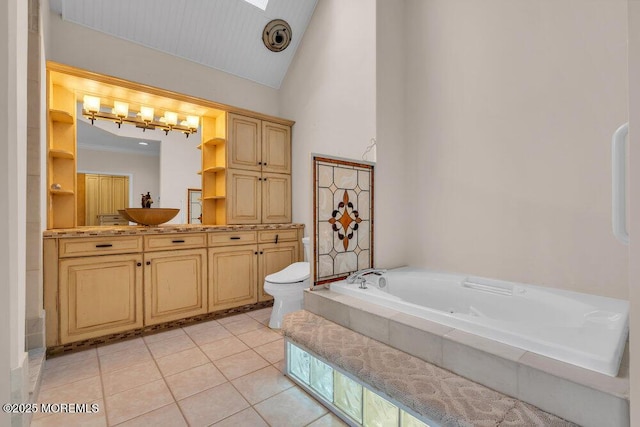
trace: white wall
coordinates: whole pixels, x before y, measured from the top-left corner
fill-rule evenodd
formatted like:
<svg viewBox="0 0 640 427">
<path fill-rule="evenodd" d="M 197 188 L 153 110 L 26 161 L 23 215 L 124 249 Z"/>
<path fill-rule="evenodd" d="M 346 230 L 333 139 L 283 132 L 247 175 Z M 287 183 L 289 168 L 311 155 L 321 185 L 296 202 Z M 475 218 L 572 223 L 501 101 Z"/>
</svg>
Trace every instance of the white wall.
<svg viewBox="0 0 640 427">
<path fill-rule="evenodd" d="M 640 82 L 636 77 L 640 72 L 640 0 L 628 0 L 629 42 L 628 48 L 629 58 L 629 76 L 633 76 L 629 81 L 629 117 L 630 123 L 629 146 L 629 157 L 630 171 L 629 175 L 630 197 L 630 204 L 629 231 L 631 236 L 629 249 L 629 278 L 630 322 L 630 358 L 631 362 L 630 371 L 630 426 L 640 425 L 640 356 L 640 303 L 640 251 Z"/>
<path fill-rule="evenodd" d="M 168 136 L 164 136 L 161 143 L 160 166 L 160 205 L 155 207 L 180 208 L 180 213 L 168 223 L 177 223 L 182 224 L 188 222 L 187 213 L 187 188 L 201 188 L 201 176 L 197 173 L 201 168 L 201 151 L 197 149 L 201 139 L 198 134 L 192 135 L 187 139 L 181 132 L 170 132 Z"/>
<path fill-rule="evenodd" d="M 627 298 L 627 248 L 616 241 L 611 233 L 610 142 L 612 132 L 627 119 L 626 2 L 605 0 L 582 1 L 464 0 L 406 0 L 407 95 L 406 112 L 407 165 L 412 203 L 410 258 L 412 264 L 503 279 L 545 285 L 622 298 Z"/>
<path fill-rule="evenodd" d="M 323 0 L 318 2 L 311 21 L 280 89 L 280 115 L 295 120 L 292 137 L 293 185 L 292 191 L 293 221 L 306 224 L 305 235 L 311 236 L 313 232 L 311 153 L 325 154 L 360 160 L 371 138 L 376 137 L 376 106 L 375 3 L 365 0 L 354 0 L 346 2 L 338 0 Z"/>
<path fill-rule="evenodd" d="M 46 53 L 49 60 L 112 76 L 210 100 L 267 114 L 278 116 L 276 90 L 244 79 L 139 45 L 65 21 L 53 12 L 49 12 L 44 32 L 50 37 Z"/>
<path fill-rule="evenodd" d="M 25 204 L 26 184 L 26 150 L 27 138 L 26 134 L 27 64 L 27 3 L 17 0 L 9 0 L 0 4 L 0 95 L 0 170 L 2 174 L 0 181 L 0 195 L 2 199 L 0 207 L 0 399 L 3 403 L 12 402 L 12 372 L 21 371 L 25 357 L 25 258 L 26 208 Z M 11 421 L 9 414 L 2 412 L 0 416 L 0 426 L 9 426 Z M 13 391 L 19 389 L 14 382 Z M 14 376 L 14 381 L 20 376 Z"/>
</svg>

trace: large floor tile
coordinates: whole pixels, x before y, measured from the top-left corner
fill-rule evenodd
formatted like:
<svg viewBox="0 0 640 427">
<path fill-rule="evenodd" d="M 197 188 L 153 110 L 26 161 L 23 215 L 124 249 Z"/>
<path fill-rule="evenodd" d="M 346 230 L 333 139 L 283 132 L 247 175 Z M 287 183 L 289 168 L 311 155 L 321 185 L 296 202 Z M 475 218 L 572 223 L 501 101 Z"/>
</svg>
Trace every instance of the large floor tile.
<svg viewBox="0 0 640 427">
<path fill-rule="evenodd" d="M 219 370 L 230 380 L 237 378 L 260 369 L 269 365 L 269 363 L 252 350 L 249 350 L 236 354 L 213 362 Z"/>
<path fill-rule="evenodd" d="M 97 352 L 95 348 L 92 349 L 71 353 L 53 357 L 45 360 L 44 365 L 44 370 L 54 370 L 70 364 L 75 364 L 88 361 L 86 360 L 97 360 Z"/>
<path fill-rule="evenodd" d="M 114 425 L 137 417 L 174 402 L 172 395 L 163 380 L 156 380 L 156 381 L 137 387 L 122 392 L 111 396 L 106 396 L 106 409 L 109 424 Z"/>
<path fill-rule="evenodd" d="M 149 343 L 148 347 L 155 359 L 167 356 L 171 354 L 186 350 L 195 347 L 195 343 L 186 335 L 182 335 L 177 337 L 165 340 Z"/>
<path fill-rule="evenodd" d="M 70 402 L 75 403 L 86 403 L 102 399 L 103 395 L 100 376 L 94 376 L 78 381 L 64 384 L 60 386 L 41 389 L 38 395 L 38 403 L 66 403 Z"/>
<path fill-rule="evenodd" d="M 221 324 L 216 320 L 211 320 L 203 322 L 202 322 L 187 326 L 183 327 L 182 329 L 188 334 L 200 330 L 221 326 Z"/>
<path fill-rule="evenodd" d="M 247 316 L 246 318 L 228 323 L 222 325 L 227 329 L 227 330 L 235 335 L 237 335 L 252 331 L 257 329 L 266 328 L 263 324 Z"/>
<path fill-rule="evenodd" d="M 242 314 L 238 314 L 221 318 L 216 320 L 219 324 L 224 325 L 229 323 L 236 322 L 242 320 L 251 319 L 251 317 L 244 313 L 240 313 Z"/>
<path fill-rule="evenodd" d="M 190 349 L 175 353 L 169 355 L 156 360 L 158 366 L 165 377 L 171 375 L 187 370 L 194 367 L 209 363 L 209 359 L 207 357 L 198 347 L 195 347 Z"/>
<path fill-rule="evenodd" d="M 120 351 L 134 351 L 145 347 L 145 344 L 142 338 L 137 338 L 115 343 L 102 345 L 97 348 L 98 355 L 104 355 Z"/>
<path fill-rule="evenodd" d="M 118 425 L 118 427 L 186 427 L 187 424 L 181 412 L 176 403 L 173 403 L 152 411 Z"/>
<path fill-rule="evenodd" d="M 99 375 L 98 358 L 89 358 L 81 362 L 62 365 L 52 369 L 43 371 L 42 379 L 41 390 L 56 387 Z"/>
<path fill-rule="evenodd" d="M 247 350 L 250 348 L 236 337 L 231 337 L 224 339 L 212 343 L 203 345 L 200 348 L 210 360 L 215 361 Z"/>
<path fill-rule="evenodd" d="M 279 338 L 279 339 L 260 346 L 252 348 L 266 360 L 270 363 L 275 363 L 284 359 L 284 338 Z"/>
<path fill-rule="evenodd" d="M 178 403 L 190 426 L 192 427 L 209 426 L 249 407 L 249 405 L 229 382 L 216 387 L 209 389 L 180 401 Z"/>
<path fill-rule="evenodd" d="M 282 339 L 282 336 L 268 328 L 260 328 L 252 331 L 237 335 L 238 338 L 250 347 L 254 348 L 277 340 Z"/>
<path fill-rule="evenodd" d="M 187 333 L 198 346 L 234 336 L 230 332 L 221 325 L 216 325 L 218 326 L 198 329 Z"/>
<path fill-rule="evenodd" d="M 185 332 L 180 328 L 174 329 L 145 336 L 143 339 L 147 344 L 174 338 L 185 335 Z"/>
<path fill-rule="evenodd" d="M 323 416 L 317 420 L 307 426 L 308 427 L 342 427 L 348 425 L 333 413 L 329 412 L 328 414 Z"/>
<path fill-rule="evenodd" d="M 218 422 L 214 424 L 214 427 L 270 427 L 260 416 L 253 408 L 248 408 Z"/>
<path fill-rule="evenodd" d="M 279 371 L 271 365 L 257 371 L 233 380 L 232 383 L 250 404 L 255 404 L 294 386 L 294 384 Z"/>
<path fill-rule="evenodd" d="M 151 355 L 145 346 L 131 350 L 120 351 L 99 356 L 100 364 L 100 368 L 103 373 L 126 368 L 138 364 L 152 361 Z"/>
<path fill-rule="evenodd" d="M 221 384 L 227 382 L 226 378 L 222 374 L 213 364 L 209 363 L 166 377 L 165 379 L 176 400 L 180 400 Z"/>
<path fill-rule="evenodd" d="M 162 377 L 156 365 L 153 361 L 149 361 L 139 364 L 127 367 L 118 370 L 106 372 L 102 375 L 104 386 L 104 394 L 108 396 L 158 380 Z"/>
<path fill-rule="evenodd" d="M 296 387 L 293 387 L 254 406 L 257 411 L 270 425 L 282 427 L 289 426 L 293 427 L 304 426 L 318 419 L 329 411 L 326 408 L 313 399 L 300 389 Z"/>
</svg>

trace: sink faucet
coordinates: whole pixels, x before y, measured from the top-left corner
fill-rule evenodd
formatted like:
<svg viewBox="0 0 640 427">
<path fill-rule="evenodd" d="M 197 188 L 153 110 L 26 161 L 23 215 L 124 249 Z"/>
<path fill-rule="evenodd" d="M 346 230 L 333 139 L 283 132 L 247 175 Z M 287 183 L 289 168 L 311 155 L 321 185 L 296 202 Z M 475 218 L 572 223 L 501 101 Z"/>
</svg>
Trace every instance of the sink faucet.
<svg viewBox="0 0 640 427">
<path fill-rule="evenodd" d="M 359 286 L 360 289 L 367 289 L 366 283 L 366 279 L 364 276 L 371 274 L 381 275 L 385 273 L 386 269 L 369 268 L 357 271 L 346 278 L 346 282 L 350 284 L 355 283 L 359 281 L 360 285 Z"/>
</svg>

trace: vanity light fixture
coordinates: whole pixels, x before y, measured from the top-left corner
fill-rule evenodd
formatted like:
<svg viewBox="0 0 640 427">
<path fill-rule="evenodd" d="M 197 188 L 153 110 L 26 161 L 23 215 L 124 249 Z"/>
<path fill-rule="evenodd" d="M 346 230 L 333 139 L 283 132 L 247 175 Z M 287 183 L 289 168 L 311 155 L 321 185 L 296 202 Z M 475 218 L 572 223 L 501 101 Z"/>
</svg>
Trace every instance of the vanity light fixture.
<svg viewBox="0 0 640 427">
<path fill-rule="evenodd" d="M 155 115 L 155 110 L 153 107 L 141 106 L 139 112 L 134 115 L 129 115 L 129 103 L 118 101 L 114 101 L 111 112 L 102 111 L 100 98 L 95 96 L 85 95 L 83 98 L 83 109 L 82 114 L 90 120 L 93 125 L 96 119 L 110 120 L 117 124 L 119 129 L 122 123 L 128 123 L 140 128 L 144 131 L 147 129 L 159 129 L 164 130 L 166 135 L 170 131 L 175 130 L 183 132 L 187 137 L 191 134 L 196 133 L 199 125 L 199 116 L 186 116 L 185 120 L 179 121 L 177 113 L 168 111 L 165 112 L 163 117 L 156 120 Z"/>
</svg>

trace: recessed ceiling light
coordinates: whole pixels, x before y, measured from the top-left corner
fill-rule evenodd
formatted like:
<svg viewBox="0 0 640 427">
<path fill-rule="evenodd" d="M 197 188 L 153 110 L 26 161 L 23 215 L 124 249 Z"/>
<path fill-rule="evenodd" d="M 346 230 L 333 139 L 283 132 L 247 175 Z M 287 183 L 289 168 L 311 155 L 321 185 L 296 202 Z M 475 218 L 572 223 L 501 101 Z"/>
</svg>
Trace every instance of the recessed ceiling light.
<svg viewBox="0 0 640 427">
<path fill-rule="evenodd" d="M 246 2 L 251 4 L 254 6 L 259 8 L 263 10 L 263 11 L 266 10 L 267 5 L 269 0 L 245 0 Z"/>
<path fill-rule="evenodd" d="M 145 146 L 150 145 L 146 142 L 139 142 L 139 145 L 141 145 Z"/>
</svg>

